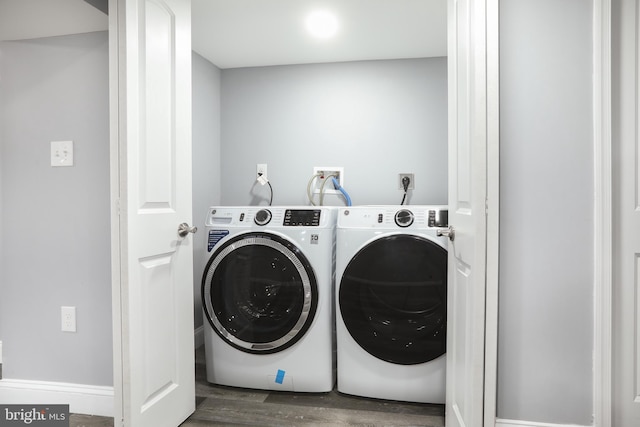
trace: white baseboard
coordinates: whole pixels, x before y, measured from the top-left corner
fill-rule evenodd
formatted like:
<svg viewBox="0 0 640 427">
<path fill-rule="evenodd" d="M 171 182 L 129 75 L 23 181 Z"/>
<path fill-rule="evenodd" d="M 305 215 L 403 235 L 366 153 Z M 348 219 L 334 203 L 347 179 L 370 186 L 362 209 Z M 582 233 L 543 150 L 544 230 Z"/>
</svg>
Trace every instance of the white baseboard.
<svg viewBox="0 0 640 427">
<path fill-rule="evenodd" d="M 112 386 L 100 386 L 66 383 L 24 380 L 0 379 L 0 401 L 4 404 L 69 404 L 72 413 L 113 417 L 114 411 L 114 391 Z M 195 329 L 194 333 L 195 349 L 204 345 L 204 325 Z"/>
<path fill-rule="evenodd" d="M 48 382 L 38 381 L 2 379 L 0 383 L 0 401 L 4 404 L 70 404 L 70 413 L 105 416 L 112 417 L 114 412 L 114 391 L 112 386 L 99 386 L 65 383 Z"/>
<path fill-rule="evenodd" d="M 194 339 L 195 347 L 196 349 L 204 345 L 204 325 L 202 325 L 195 329 L 194 335 Z"/>
<path fill-rule="evenodd" d="M 591 426 L 586 426 L 571 424 L 561 424 L 547 423 L 531 422 L 516 420 L 496 419 L 495 427 L 589 427 Z"/>
</svg>

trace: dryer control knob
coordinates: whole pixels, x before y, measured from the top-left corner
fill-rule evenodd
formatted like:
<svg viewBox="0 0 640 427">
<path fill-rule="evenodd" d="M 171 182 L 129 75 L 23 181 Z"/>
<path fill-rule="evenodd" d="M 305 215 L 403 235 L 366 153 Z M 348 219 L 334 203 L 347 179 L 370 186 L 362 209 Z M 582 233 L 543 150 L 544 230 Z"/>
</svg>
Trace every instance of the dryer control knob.
<svg viewBox="0 0 640 427">
<path fill-rule="evenodd" d="M 265 225 L 269 223 L 272 217 L 272 215 L 270 211 L 266 209 L 262 209 L 257 212 L 255 216 L 254 221 L 256 224 L 261 226 Z"/>
<path fill-rule="evenodd" d="M 397 225 L 401 227 L 407 227 L 411 225 L 414 221 L 414 216 L 412 212 L 408 210 L 404 209 L 397 212 L 396 213 L 394 218 Z"/>
</svg>

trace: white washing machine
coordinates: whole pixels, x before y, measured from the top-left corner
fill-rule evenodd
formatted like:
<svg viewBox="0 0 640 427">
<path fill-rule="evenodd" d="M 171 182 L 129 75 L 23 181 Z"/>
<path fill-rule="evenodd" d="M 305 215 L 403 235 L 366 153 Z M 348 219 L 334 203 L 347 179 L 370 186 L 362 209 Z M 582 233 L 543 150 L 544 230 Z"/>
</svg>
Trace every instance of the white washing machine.
<svg viewBox="0 0 640 427">
<path fill-rule="evenodd" d="M 437 236 L 437 230 L 447 226 L 448 211 L 446 206 L 363 206 L 340 208 L 337 221 L 336 282 L 337 391 L 354 395 L 391 400 L 445 404 L 447 291 L 447 238 Z"/>
<path fill-rule="evenodd" d="M 202 297 L 205 320 L 205 344 L 207 379 L 211 383 L 248 388 L 304 392 L 329 392 L 335 384 L 334 285 L 336 208 L 320 207 L 271 207 L 210 207 L 206 220 L 208 261 L 202 279 Z"/>
</svg>

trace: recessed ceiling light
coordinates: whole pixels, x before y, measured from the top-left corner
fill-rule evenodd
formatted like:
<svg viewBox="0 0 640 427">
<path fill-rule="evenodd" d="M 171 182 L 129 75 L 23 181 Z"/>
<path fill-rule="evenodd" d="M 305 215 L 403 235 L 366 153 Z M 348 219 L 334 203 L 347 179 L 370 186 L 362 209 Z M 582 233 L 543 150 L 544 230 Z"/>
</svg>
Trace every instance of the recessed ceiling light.
<svg viewBox="0 0 640 427">
<path fill-rule="evenodd" d="M 306 18 L 306 27 L 311 34 L 319 38 L 328 38 L 334 36 L 337 32 L 338 26 L 338 22 L 334 14 L 326 11 L 314 11 Z"/>
</svg>

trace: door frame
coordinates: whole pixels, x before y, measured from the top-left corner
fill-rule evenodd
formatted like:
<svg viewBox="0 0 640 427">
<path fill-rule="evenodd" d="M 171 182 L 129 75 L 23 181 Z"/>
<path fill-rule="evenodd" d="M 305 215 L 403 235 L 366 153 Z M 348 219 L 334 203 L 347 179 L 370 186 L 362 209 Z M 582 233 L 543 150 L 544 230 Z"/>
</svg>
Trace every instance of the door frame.
<svg viewBox="0 0 640 427">
<path fill-rule="evenodd" d="M 111 239 L 110 243 L 111 251 L 112 319 L 113 374 L 114 406 L 113 411 L 114 425 L 122 425 L 124 421 L 123 406 L 124 379 L 116 373 L 123 372 L 122 335 L 122 313 L 121 306 L 122 302 L 121 281 L 122 274 L 121 267 L 121 242 L 120 193 L 127 181 L 125 176 L 120 173 L 120 108 L 120 100 L 124 95 L 123 90 L 119 85 L 117 96 L 114 90 L 109 89 L 110 138 L 110 181 Z M 118 19 L 109 19 L 108 33 L 109 45 L 109 72 L 110 86 L 112 78 L 119 75 L 119 55 L 112 53 L 119 44 L 119 31 L 117 23 Z M 119 12 L 118 2 L 108 0 L 109 14 L 118 16 Z"/>
<path fill-rule="evenodd" d="M 487 191 L 486 208 L 487 224 L 485 229 L 487 246 L 485 289 L 486 298 L 485 325 L 485 362 L 483 367 L 485 381 L 483 401 L 485 426 L 495 426 L 496 419 L 497 373 L 498 305 L 499 271 L 499 8 L 500 0 L 477 0 L 486 7 L 487 19 L 487 33 L 485 38 L 487 61 L 486 79 L 487 91 Z M 111 231 L 113 327 L 114 367 L 122 366 L 121 343 L 117 340 L 122 314 L 117 303 L 121 298 L 119 285 L 120 271 L 120 229 L 119 207 L 116 203 L 111 205 Z M 126 188 L 127 178 L 119 174 L 118 166 L 121 154 L 119 144 L 118 129 L 111 123 L 110 154 L 112 196 L 117 196 L 120 190 Z M 122 398 L 122 378 L 114 378 L 114 396 L 116 404 Z M 117 97 L 110 92 L 111 114 L 117 114 L 118 97 L 123 96 L 121 92 Z M 109 27 L 109 43 L 118 44 L 118 29 Z M 110 73 L 117 73 L 117 63 L 110 63 Z M 611 0 L 595 0 L 595 4 L 608 3 Z M 109 13 L 118 13 L 116 9 Z M 113 415 L 119 415 L 117 410 Z"/>
<path fill-rule="evenodd" d="M 497 411 L 498 334 L 499 290 L 499 236 L 500 202 L 499 196 L 500 182 L 500 113 L 499 34 L 500 0 L 486 0 L 487 30 L 486 38 L 487 114 L 487 151 L 486 234 L 486 260 L 485 319 L 484 408 L 484 427 L 495 426 Z"/>
<path fill-rule="evenodd" d="M 612 221 L 612 174 L 613 166 L 612 161 L 611 116 L 612 112 L 611 103 L 612 92 L 611 81 L 611 42 L 611 0 L 594 0 L 593 19 L 593 60 L 594 78 L 593 87 L 594 153 L 595 157 L 594 166 L 594 278 L 595 282 L 594 303 L 594 427 L 611 427 L 612 423 L 612 295 L 613 290 L 612 267 L 613 260 Z"/>
</svg>

